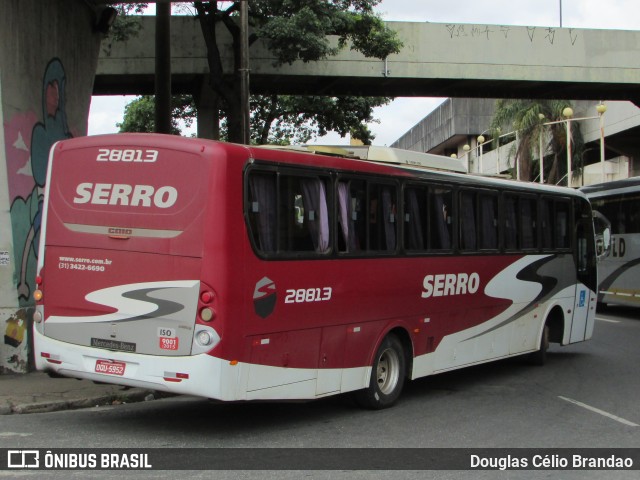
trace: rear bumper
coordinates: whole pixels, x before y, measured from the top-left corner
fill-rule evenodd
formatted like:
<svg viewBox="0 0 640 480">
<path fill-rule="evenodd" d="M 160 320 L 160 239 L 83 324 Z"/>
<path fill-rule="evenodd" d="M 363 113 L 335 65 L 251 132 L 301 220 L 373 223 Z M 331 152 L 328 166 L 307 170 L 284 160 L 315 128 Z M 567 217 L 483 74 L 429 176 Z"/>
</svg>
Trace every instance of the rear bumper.
<svg viewBox="0 0 640 480">
<path fill-rule="evenodd" d="M 170 357 L 153 356 L 105 350 L 67 343 L 47 337 L 34 328 L 35 363 L 38 370 L 53 372 L 64 376 L 108 383 L 145 388 L 179 394 L 185 394 L 230 401 L 237 399 L 237 382 L 239 365 L 233 366 L 227 361 L 205 354 L 178 357 L 174 356 Z M 124 365 L 124 373 L 120 375 L 95 372 L 98 360 L 117 362 Z"/>
</svg>

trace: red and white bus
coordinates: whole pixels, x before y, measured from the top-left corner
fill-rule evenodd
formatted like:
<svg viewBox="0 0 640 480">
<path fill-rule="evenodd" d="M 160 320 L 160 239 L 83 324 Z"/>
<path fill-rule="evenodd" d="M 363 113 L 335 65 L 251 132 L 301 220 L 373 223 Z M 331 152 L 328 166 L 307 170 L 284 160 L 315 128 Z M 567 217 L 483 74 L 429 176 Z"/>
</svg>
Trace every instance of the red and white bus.
<svg viewBox="0 0 640 480">
<path fill-rule="evenodd" d="M 34 335 L 37 368 L 60 375 L 232 401 L 263 399 L 311 399 L 352 391 L 363 406 L 382 409 L 395 403 L 406 380 L 526 353 L 542 364 L 549 341 L 564 345 L 589 339 L 593 332 L 597 285 L 592 212 L 584 194 L 569 189 L 465 175 L 455 159 L 370 147 L 353 152 L 361 158 L 270 148 L 252 147 L 153 134 L 120 134 L 59 141 L 51 151 L 40 242 Z"/>
</svg>

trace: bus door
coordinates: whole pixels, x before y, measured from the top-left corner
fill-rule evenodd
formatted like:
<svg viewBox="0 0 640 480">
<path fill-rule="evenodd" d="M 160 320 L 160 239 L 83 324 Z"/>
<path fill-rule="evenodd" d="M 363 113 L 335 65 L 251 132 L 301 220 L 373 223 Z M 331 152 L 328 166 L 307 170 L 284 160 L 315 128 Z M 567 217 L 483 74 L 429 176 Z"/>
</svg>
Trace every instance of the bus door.
<svg viewBox="0 0 640 480">
<path fill-rule="evenodd" d="M 570 338 L 570 343 L 583 341 L 591 337 L 595 316 L 595 306 L 596 300 L 591 293 L 596 292 L 597 286 L 595 240 L 593 229 L 593 224 L 588 206 L 577 200 L 575 204 L 576 216 L 575 241 L 575 257 L 577 278 Z"/>
</svg>

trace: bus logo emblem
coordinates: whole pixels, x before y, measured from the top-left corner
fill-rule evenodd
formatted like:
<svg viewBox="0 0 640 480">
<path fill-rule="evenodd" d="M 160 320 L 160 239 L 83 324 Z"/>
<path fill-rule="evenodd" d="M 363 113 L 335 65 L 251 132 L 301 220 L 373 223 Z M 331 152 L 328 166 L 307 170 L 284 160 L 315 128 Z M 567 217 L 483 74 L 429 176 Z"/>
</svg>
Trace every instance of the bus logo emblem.
<svg viewBox="0 0 640 480">
<path fill-rule="evenodd" d="M 274 282 L 267 277 L 264 277 L 256 283 L 253 298 L 255 311 L 258 316 L 265 318 L 272 314 L 276 304 L 277 295 L 276 294 L 276 286 Z"/>
</svg>

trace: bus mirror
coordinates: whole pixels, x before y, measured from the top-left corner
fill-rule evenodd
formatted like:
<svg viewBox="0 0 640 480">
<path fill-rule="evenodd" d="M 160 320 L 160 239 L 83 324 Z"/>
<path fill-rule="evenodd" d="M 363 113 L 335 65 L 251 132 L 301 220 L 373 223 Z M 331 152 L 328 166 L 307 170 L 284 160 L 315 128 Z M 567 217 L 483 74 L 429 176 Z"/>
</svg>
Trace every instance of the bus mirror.
<svg viewBox="0 0 640 480">
<path fill-rule="evenodd" d="M 598 260 L 608 256 L 610 254 L 611 246 L 611 224 L 606 217 L 596 210 L 593 210 L 593 219 L 595 234 L 596 253 Z"/>
<path fill-rule="evenodd" d="M 610 228 L 607 227 L 602 230 L 601 233 L 596 233 L 596 253 L 599 260 L 609 255 L 611 247 L 611 237 Z"/>
<path fill-rule="evenodd" d="M 610 229 L 608 228 L 606 228 L 603 233 L 603 238 L 604 246 L 605 250 L 608 250 L 610 247 L 611 242 Z"/>
</svg>

